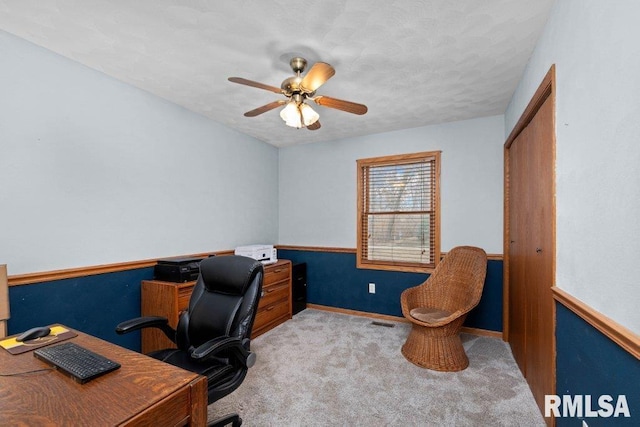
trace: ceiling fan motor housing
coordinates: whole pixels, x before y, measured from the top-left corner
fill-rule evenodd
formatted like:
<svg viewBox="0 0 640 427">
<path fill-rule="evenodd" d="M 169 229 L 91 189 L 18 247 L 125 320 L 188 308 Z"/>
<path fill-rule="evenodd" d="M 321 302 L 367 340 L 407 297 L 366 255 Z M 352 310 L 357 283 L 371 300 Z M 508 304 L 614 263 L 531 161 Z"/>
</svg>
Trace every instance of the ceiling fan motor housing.
<svg viewBox="0 0 640 427">
<path fill-rule="evenodd" d="M 290 97 L 295 94 L 301 94 L 304 98 L 315 95 L 315 91 L 311 92 L 302 88 L 301 83 L 303 79 L 301 74 L 305 69 L 307 64 L 307 60 L 301 57 L 295 57 L 290 60 L 290 65 L 293 71 L 296 75 L 286 79 L 282 82 L 281 87 L 285 96 Z"/>
<path fill-rule="evenodd" d="M 294 73 L 298 74 L 298 75 L 302 73 L 306 67 L 307 63 L 306 59 L 299 57 L 295 57 L 290 60 L 290 65 Z"/>
<path fill-rule="evenodd" d="M 281 87 L 285 96 L 291 96 L 295 93 L 300 93 L 301 91 L 300 84 L 302 80 L 302 76 L 294 76 L 286 79 L 282 82 Z"/>
</svg>

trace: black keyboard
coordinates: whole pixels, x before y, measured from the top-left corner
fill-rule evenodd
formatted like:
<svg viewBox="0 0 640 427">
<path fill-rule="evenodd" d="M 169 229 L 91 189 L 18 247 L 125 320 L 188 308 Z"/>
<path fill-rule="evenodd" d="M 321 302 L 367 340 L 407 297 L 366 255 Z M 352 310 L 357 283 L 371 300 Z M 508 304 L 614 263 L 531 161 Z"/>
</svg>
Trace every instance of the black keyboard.
<svg viewBox="0 0 640 427">
<path fill-rule="evenodd" d="M 72 342 L 41 348 L 34 351 L 35 357 L 52 365 L 57 369 L 72 378 L 77 382 L 81 384 L 85 383 L 95 378 L 119 368 L 121 365 L 103 356 L 93 352 Z"/>
</svg>

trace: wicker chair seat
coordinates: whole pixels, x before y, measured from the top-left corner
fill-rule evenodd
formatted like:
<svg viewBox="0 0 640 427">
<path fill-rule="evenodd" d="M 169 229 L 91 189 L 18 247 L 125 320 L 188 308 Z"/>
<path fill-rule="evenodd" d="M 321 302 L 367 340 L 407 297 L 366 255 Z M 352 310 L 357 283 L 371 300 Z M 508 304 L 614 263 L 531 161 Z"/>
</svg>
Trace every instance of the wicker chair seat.
<svg viewBox="0 0 640 427">
<path fill-rule="evenodd" d="M 435 323 L 449 317 L 452 313 L 446 310 L 442 310 L 437 308 L 419 307 L 411 309 L 410 314 L 411 317 L 416 320 L 428 323 Z"/>
</svg>

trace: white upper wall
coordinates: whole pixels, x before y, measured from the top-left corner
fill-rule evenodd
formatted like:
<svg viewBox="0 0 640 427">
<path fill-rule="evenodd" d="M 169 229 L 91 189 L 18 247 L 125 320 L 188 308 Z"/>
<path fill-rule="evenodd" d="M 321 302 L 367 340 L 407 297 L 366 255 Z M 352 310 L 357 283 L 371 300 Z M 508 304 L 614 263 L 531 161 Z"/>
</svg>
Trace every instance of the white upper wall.
<svg viewBox="0 0 640 427">
<path fill-rule="evenodd" d="M 457 245 L 472 245 L 482 247 L 489 253 L 502 254 L 503 216 L 503 164 L 504 116 L 489 117 L 334 141 L 328 143 L 300 145 L 279 149 L 279 243 L 285 245 L 297 245 L 356 248 L 356 159 L 396 154 L 441 150 L 441 233 L 442 249 L 446 251 Z"/>
<path fill-rule="evenodd" d="M 598 0 L 561 0 L 556 2 L 548 23 L 505 115 L 506 134 L 510 133 L 551 65 L 556 64 L 557 91 L 556 118 L 557 152 L 557 262 L 556 285 L 636 333 L 640 332 L 640 286 L 640 219 L 640 57 L 640 3 L 636 0 L 620 0 L 609 2 Z"/>
<path fill-rule="evenodd" d="M 276 241 L 278 208 L 277 149 L 140 90 L 0 31 L 0 220 L 0 264 L 8 264 L 9 275 L 214 251 L 251 243 Z"/>
</svg>

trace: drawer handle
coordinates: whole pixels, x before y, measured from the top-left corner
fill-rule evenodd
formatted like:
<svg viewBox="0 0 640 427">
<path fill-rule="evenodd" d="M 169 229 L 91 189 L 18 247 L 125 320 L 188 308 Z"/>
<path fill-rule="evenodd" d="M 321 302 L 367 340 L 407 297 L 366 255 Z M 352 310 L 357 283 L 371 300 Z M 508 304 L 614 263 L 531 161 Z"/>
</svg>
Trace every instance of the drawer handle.
<svg viewBox="0 0 640 427">
<path fill-rule="evenodd" d="M 275 289 L 269 289 L 265 291 L 262 292 L 265 293 L 263 292 L 269 293 L 273 292 Z"/>
<path fill-rule="evenodd" d="M 266 308 L 266 311 L 272 311 L 275 307 L 273 306 L 269 306 L 271 307 Z"/>
<path fill-rule="evenodd" d="M 274 270 L 274 273 L 279 273 L 283 271 L 282 269 L 278 269 Z"/>
</svg>

